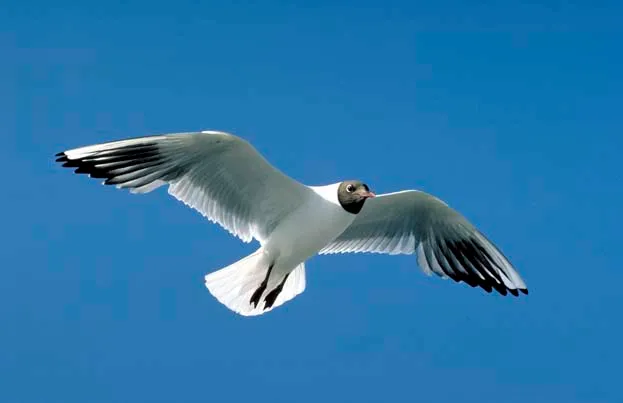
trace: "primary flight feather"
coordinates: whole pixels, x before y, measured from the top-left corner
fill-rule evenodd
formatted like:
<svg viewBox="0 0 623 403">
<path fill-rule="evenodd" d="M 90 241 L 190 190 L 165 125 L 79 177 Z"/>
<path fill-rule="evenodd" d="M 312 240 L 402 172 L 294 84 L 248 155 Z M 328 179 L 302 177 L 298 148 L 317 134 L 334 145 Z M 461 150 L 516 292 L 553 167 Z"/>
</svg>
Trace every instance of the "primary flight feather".
<svg viewBox="0 0 623 403">
<path fill-rule="evenodd" d="M 256 239 L 261 245 L 254 253 L 229 266 L 204 276 L 206 287 L 224 305 L 242 315 L 257 315 L 267 312 L 293 298 L 305 290 L 305 260 L 317 254 L 351 253 L 416 254 L 418 263 L 422 270 L 503 295 L 528 293 L 525 283 L 501 251 L 460 214 L 435 197 L 420 191 L 412 190 L 376 195 L 362 181 L 350 180 L 323 186 L 306 186 L 289 177 L 271 165 L 246 141 L 229 133 L 212 131 L 141 137 L 71 149 L 57 154 L 57 161 L 79 173 L 102 179 L 105 184 L 128 189 L 134 193 L 146 193 L 168 184 L 168 193 L 246 242 Z"/>
</svg>

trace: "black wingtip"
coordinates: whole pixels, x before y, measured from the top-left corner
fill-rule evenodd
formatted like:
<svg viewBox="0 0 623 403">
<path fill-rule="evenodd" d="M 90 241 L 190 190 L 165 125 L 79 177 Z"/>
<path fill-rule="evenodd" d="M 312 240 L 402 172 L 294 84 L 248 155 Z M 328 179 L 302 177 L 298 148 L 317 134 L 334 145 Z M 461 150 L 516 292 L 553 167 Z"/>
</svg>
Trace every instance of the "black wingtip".
<svg viewBox="0 0 623 403">
<path fill-rule="evenodd" d="M 56 159 L 56 162 L 64 162 L 62 163 L 69 161 L 69 160 L 65 153 L 64 152 L 60 152 L 55 155 Z"/>
<path fill-rule="evenodd" d="M 519 288 L 515 289 L 509 289 L 511 288 L 507 289 L 513 296 L 518 297 L 520 296 L 520 292 L 522 294 L 528 295 L 528 289 L 523 289 Z"/>
<path fill-rule="evenodd" d="M 65 167 L 71 168 L 75 168 L 80 166 L 80 162 L 78 161 L 70 160 L 66 159 L 58 162 L 63 162 L 62 166 Z"/>
</svg>

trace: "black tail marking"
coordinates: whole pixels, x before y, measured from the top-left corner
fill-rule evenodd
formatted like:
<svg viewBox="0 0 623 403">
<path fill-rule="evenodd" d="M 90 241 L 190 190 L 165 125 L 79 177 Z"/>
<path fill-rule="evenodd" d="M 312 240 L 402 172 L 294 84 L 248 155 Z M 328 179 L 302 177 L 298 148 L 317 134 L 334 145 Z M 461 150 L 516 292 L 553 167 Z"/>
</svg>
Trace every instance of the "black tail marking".
<svg viewBox="0 0 623 403">
<path fill-rule="evenodd" d="M 264 310 L 265 310 L 273 306 L 278 296 L 281 292 L 283 289 L 285 283 L 290 273 L 289 273 L 287 274 L 286 274 L 281 282 L 277 287 L 267 294 L 264 300 L 265 301 Z"/>
<path fill-rule="evenodd" d="M 269 267 L 265 278 L 260 285 L 255 291 L 251 297 L 249 302 L 254 305 L 255 309 L 259 303 L 261 297 L 265 290 L 266 290 L 269 278 L 274 265 L 275 264 L 271 264 Z"/>
</svg>

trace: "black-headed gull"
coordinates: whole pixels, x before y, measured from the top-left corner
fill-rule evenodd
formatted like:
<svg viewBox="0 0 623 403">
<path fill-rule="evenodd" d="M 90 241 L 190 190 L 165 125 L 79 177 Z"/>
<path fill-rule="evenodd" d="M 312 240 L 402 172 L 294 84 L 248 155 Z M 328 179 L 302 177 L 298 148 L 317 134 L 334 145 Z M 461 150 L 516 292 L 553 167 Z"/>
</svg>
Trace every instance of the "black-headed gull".
<svg viewBox="0 0 623 403">
<path fill-rule="evenodd" d="M 254 253 L 226 267 L 205 276 L 206 287 L 224 305 L 241 315 L 258 315 L 271 310 L 303 292 L 305 288 L 305 261 L 316 254 L 353 253 L 416 254 L 418 263 L 424 272 L 482 288 L 488 292 L 495 290 L 502 295 L 528 293 L 525 283 L 506 258 L 489 240 L 460 214 L 435 197 L 421 191 L 409 190 L 375 196 L 366 184 L 356 180 L 343 181 L 324 186 L 306 186 L 285 175 L 265 160 L 247 141 L 228 133 L 215 131 L 203 131 L 134 138 L 77 148 L 57 154 L 57 161 L 79 173 L 102 179 L 105 184 L 128 189 L 134 193 L 147 193 L 167 183 L 169 193 L 246 242 L 256 239 L 261 245 Z"/>
</svg>

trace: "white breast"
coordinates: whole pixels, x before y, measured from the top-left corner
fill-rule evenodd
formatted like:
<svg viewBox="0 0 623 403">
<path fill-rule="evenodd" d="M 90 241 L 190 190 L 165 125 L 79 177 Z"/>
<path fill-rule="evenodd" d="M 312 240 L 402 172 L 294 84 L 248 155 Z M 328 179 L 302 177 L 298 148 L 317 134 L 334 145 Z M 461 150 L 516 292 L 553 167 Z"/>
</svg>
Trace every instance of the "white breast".
<svg viewBox="0 0 623 403">
<path fill-rule="evenodd" d="M 337 200 L 337 186 L 331 185 L 321 188 L 320 193 L 313 188 L 318 196 L 313 197 L 298 209 L 283 220 L 273 232 L 263 247 L 276 261 L 274 269 L 280 272 L 287 272 L 300 263 L 315 255 L 325 246 L 336 238 L 352 223 L 356 216 L 345 211 Z M 333 193 L 328 188 L 334 187 Z M 335 195 L 331 201 L 331 194 Z"/>
</svg>

